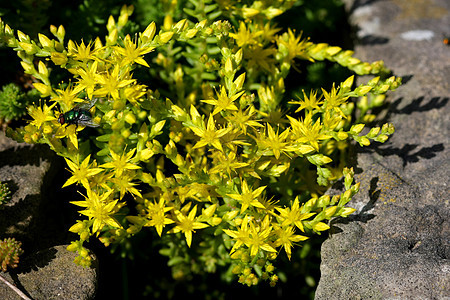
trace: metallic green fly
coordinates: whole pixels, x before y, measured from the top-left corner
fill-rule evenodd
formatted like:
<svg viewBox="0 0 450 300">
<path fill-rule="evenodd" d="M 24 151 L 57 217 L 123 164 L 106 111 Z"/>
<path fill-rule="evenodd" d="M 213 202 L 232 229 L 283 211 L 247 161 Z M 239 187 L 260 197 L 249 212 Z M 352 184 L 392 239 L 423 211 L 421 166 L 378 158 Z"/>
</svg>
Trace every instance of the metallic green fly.
<svg viewBox="0 0 450 300">
<path fill-rule="evenodd" d="M 92 117 L 90 111 L 90 110 L 94 105 L 98 98 L 95 98 L 90 101 L 81 103 L 76 106 L 71 110 L 65 113 L 61 113 L 58 120 L 61 125 L 66 124 L 70 125 L 72 124 L 91 127 L 99 127 L 100 125 L 92 121 Z"/>
</svg>

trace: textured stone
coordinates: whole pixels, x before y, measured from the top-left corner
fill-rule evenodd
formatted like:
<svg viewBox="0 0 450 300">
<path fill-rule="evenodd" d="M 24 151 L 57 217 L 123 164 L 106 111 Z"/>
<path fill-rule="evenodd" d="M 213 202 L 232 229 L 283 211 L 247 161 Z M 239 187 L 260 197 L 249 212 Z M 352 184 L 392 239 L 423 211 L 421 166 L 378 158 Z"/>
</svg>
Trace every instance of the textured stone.
<svg viewBox="0 0 450 300">
<path fill-rule="evenodd" d="M 66 243 L 68 226 L 63 222 L 63 203 L 68 199 L 60 199 L 56 196 L 55 191 L 60 191 L 61 185 L 57 183 L 55 189 L 55 173 L 61 170 L 61 163 L 56 156 L 47 146 L 20 144 L 13 141 L 0 132 L 0 181 L 7 183 L 12 193 L 11 200 L 2 206 L 0 210 L 0 239 L 7 237 L 12 237 L 21 242 L 25 253 L 20 256 L 19 268 L 8 270 L 8 273 L 0 273 L 33 299 L 93 299 L 97 282 L 97 267 L 85 269 L 76 265 L 73 261 L 76 255 L 66 250 L 66 246 L 57 246 Z M 0 299 L 20 299 L 20 297 L 0 281 Z"/>
<path fill-rule="evenodd" d="M 76 255 L 66 250 L 66 246 L 58 246 L 40 251 L 26 258 L 17 269 L 15 269 L 7 274 L 1 273 L 10 283 L 14 283 L 31 298 L 36 300 L 41 299 L 45 300 L 60 299 L 68 300 L 89 299 L 93 299 L 95 294 L 97 278 L 97 273 L 96 268 L 84 268 L 72 263 Z M 21 299 L 18 295 L 5 285 L 0 282 L 0 291 L 1 299 L 8 300 L 12 300 Z"/>
<path fill-rule="evenodd" d="M 385 1 L 345 1 L 353 23 L 357 28 L 359 43 L 355 48 L 355 56 L 366 61 L 383 60 L 393 73 L 404 78 L 404 84 L 389 97 L 390 105 L 389 110 L 382 121 L 394 123 L 396 132 L 385 145 L 374 145 L 358 152 L 356 180 L 361 182 L 361 191 L 348 205 L 358 209 L 357 213 L 345 220 L 334 220 L 330 237 L 322 246 L 321 278 L 316 293 L 316 299 L 450 299 L 450 219 L 448 179 L 449 175 L 450 57 L 450 48 L 442 43 L 443 36 L 449 34 L 450 14 L 450 2 L 442 0 L 412 1 L 389 0 Z"/>
</svg>

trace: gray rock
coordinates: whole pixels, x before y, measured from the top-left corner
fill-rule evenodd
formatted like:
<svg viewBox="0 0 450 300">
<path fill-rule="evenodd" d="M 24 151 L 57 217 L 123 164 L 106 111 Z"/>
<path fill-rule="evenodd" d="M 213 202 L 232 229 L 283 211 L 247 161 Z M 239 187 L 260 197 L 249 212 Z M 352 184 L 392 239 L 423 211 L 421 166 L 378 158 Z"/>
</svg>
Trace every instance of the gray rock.
<svg viewBox="0 0 450 300">
<path fill-rule="evenodd" d="M 63 300 L 93 299 L 96 291 L 97 271 L 96 267 L 90 268 L 84 268 L 74 264 L 73 261 L 77 255 L 66 250 L 67 245 L 63 245 L 50 248 L 36 253 L 28 257 L 21 263 L 18 269 L 14 269 L 7 274 L 1 273 L 11 283 L 15 283 L 24 292 L 30 297 L 35 300 L 65 299 Z M 1 299 L 10 300 L 21 299 L 15 292 L 2 283 L 0 283 L 0 291 Z"/>
<path fill-rule="evenodd" d="M 3 205 L 0 211 L 0 237 L 13 236 L 17 239 L 26 239 L 31 232 L 36 232 L 36 218 L 39 214 L 39 210 L 42 204 L 41 190 L 44 184 L 44 179 L 51 169 L 51 162 L 54 157 L 50 152 L 47 147 L 40 145 L 34 145 L 20 144 L 6 137 L 3 132 L 0 132 L 0 181 L 6 182 L 12 193 L 11 200 Z"/>
<path fill-rule="evenodd" d="M 0 131 L 0 181 L 7 183 L 12 193 L 11 200 L 0 208 L 0 239 L 7 237 L 13 237 L 22 242 L 24 253 L 20 258 L 19 267 L 8 271 L 6 275 L 9 280 L 34 299 L 93 299 L 97 281 L 96 264 L 93 269 L 79 267 L 73 261 L 76 255 L 66 250 L 66 246 L 54 246 L 67 243 L 68 226 L 64 224 L 62 214 L 64 201 L 69 200 L 56 198 L 53 191 L 62 189 L 60 184 L 55 187 L 55 173 L 61 169 L 61 163 L 53 152 L 45 145 L 35 145 L 19 144 L 8 138 Z M 0 282 L 0 299 L 19 299 L 17 295 L 4 284 Z"/>
<path fill-rule="evenodd" d="M 330 237 L 322 246 L 321 278 L 316 293 L 316 299 L 450 299 L 450 220 L 448 179 L 449 175 L 450 57 L 450 48 L 442 43 L 443 36 L 450 33 L 450 2 L 445 0 L 427 1 L 345 1 L 353 22 L 358 28 L 359 45 L 355 46 L 355 55 L 365 61 L 384 60 L 393 73 L 406 79 L 403 86 L 390 96 L 390 109 L 384 120 L 395 124 L 396 132 L 385 145 L 374 145 L 367 150 L 361 149 L 357 157 L 359 172 L 355 179 L 361 182 L 361 191 L 348 205 L 358 209 L 357 213 L 346 220 L 335 220 Z"/>
</svg>

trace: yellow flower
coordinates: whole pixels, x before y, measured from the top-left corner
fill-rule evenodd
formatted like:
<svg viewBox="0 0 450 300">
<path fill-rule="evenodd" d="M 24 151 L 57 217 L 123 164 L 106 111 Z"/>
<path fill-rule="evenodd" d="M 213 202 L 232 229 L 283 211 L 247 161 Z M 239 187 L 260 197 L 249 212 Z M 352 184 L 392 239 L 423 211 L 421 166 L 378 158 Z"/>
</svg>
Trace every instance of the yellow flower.
<svg viewBox="0 0 450 300">
<path fill-rule="evenodd" d="M 156 202 L 152 203 L 146 199 L 145 204 L 147 212 L 147 216 L 150 220 L 143 226 L 154 226 L 156 229 L 159 236 L 161 236 L 163 228 L 167 225 L 174 223 L 174 221 L 166 217 L 165 213 L 173 209 L 173 207 L 165 207 L 165 200 L 162 196 L 157 204 Z"/>
<path fill-rule="evenodd" d="M 222 86 L 221 89 L 220 93 L 216 91 L 217 96 L 217 100 L 215 99 L 211 99 L 201 100 L 201 101 L 215 106 L 215 108 L 213 112 L 212 111 L 212 115 L 214 115 L 221 111 L 226 110 L 239 110 L 233 102 L 241 96 L 244 92 L 245 91 L 242 91 L 236 94 L 231 96 L 231 97 L 227 95 L 227 92 L 224 86 Z"/>
<path fill-rule="evenodd" d="M 240 128 L 244 134 L 244 136 L 247 132 L 247 126 L 249 126 L 254 129 L 256 128 L 254 127 L 262 127 L 264 126 L 257 121 L 259 120 L 252 120 L 253 115 L 256 113 L 256 108 L 255 110 L 254 106 L 250 106 L 244 111 L 243 112 L 240 108 L 238 111 L 232 113 L 232 116 L 228 116 L 227 119 L 236 127 Z"/>
<path fill-rule="evenodd" d="M 306 95 L 304 90 L 302 90 L 304 98 L 305 99 L 300 99 L 300 101 L 291 101 L 288 103 L 293 104 L 297 104 L 301 106 L 295 111 L 296 113 L 304 109 L 308 111 L 308 112 L 320 108 L 319 106 L 324 102 L 319 99 L 322 97 L 317 98 L 317 91 L 311 91 L 309 97 Z"/>
<path fill-rule="evenodd" d="M 259 202 L 257 198 L 259 197 L 266 187 L 267 186 L 264 186 L 260 187 L 253 191 L 249 188 L 247 183 L 245 179 L 243 180 L 242 181 L 242 188 L 241 186 L 242 191 L 241 194 L 228 194 L 226 195 L 230 197 L 237 200 L 241 203 L 241 213 L 242 213 L 250 206 L 252 206 L 264 209 L 265 207 Z"/>
<path fill-rule="evenodd" d="M 120 178 L 125 170 L 133 170 L 140 169 L 140 166 L 134 164 L 129 162 L 134 154 L 136 150 L 136 148 L 134 148 L 126 154 L 121 155 L 121 156 L 112 151 L 111 150 L 111 154 L 112 162 L 106 163 L 100 166 L 100 167 L 105 168 L 112 168 L 116 178 Z"/>
<path fill-rule="evenodd" d="M 250 223 L 250 231 L 249 229 L 250 236 L 248 240 L 246 245 L 250 248 L 250 255 L 255 256 L 260 249 L 268 252 L 272 252 L 276 253 L 277 252 L 268 242 L 268 238 L 273 228 L 270 225 L 270 220 L 269 215 L 266 215 L 263 221 L 261 222 L 260 226 L 256 226 L 253 220 Z"/>
<path fill-rule="evenodd" d="M 304 232 L 304 228 L 301 220 L 305 220 L 309 218 L 315 214 L 316 213 L 301 213 L 301 210 L 300 210 L 298 197 L 296 197 L 293 204 L 292 204 L 291 208 L 275 208 L 280 214 L 280 215 L 283 220 L 281 224 L 281 226 L 286 227 L 284 226 L 294 225 L 302 231 Z"/>
<path fill-rule="evenodd" d="M 52 97 L 51 101 L 55 101 L 59 104 L 62 111 L 67 111 L 71 109 L 74 105 L 74 102 L 80 102 L 84 100 L 77 98 L 77 93 L 70 85 L 65 89 L 56 89 L 55 91 L 57 95 L 57 96 Z"/>
<path fill-rule="evenodd" d="M 277 230 L 276 228 L 275 232 L 278 238 L 275 242 L 275 247 L 283 246 L 284 249 L 287 255 L 289 260 L 290 260 L 291 256 L 291 248 L 293 247 L 292 243 L 306 240 L 308 237 L 300 235 L 295 235 L 294 232 L 294 227 L 290 226 L 283 228 L 279 226 L 276 225 Z"/>
<path fill-rule="evenodd" d="M 121 200 L 126 192 L 129 192 L 134 196 L 142 197 L 141 193 L 135 188 L 133 187 L 137 184 L 131 182 L 134 178 L 127 173 L 123 173 L 120 177 L 118 177 L 110 179 L 110 181 L 114 183 L 114 188 L 120 192 L 120 197 L 119 199 Z"/>
<path fill-rule="evenodd" d="M 56 120 L 56 119 L 53 114 L 52 108 L 57 104 L 55 103 L 49 106 L 45 105 L 44 103 L 43 108 L 39 107 L 31 106 L 27 109 L 30 115 L 34 120 L 30 122 L 30 124 L 36 126 L 39 130 L 43 124 L 44 123 L 48 121 Z"/>
<path fill-rule="evenodd" d="M 109 95 L 111 95 L 114 100 L 117 100 L 119 97 L 119 89 L 127 86 L 135 82 L 135 79 L 127 79 L 128 74 L 127 72 L 120 74 L 121 69 L 119 64 L 116 64 L 112 72 L 104 74 L 96 74 L 96 80 L 102 87 L 95 91 L 95 95 L 102 97 Z"/>
<path fill-rule="evenodd" d="M 226 172 L 229 176 L 231 179 L 231 171 L 236 172 L 235 169 L 241 168 L 248 165 L 248 163 L 240 162 L 236 160 L 236 152 L 231 151 L 228 155 L 223 154 L 225 153 L 219 152 L 217 153 L 217 157 L 218 161 L 215 165 L 210 171 L 211 174 Z"/>
<path fill-rule="evenodd" d="M 243 219 L 241 223 L 239 228 L 235 231 L 227 229 L 223 229 L 224 232 L 235 240 L 235 243 L 232 248 L 230 252 L 231 253 L 235 252 L 238 249 L 243 245 L 247 244 L 248 243 L 250 238 L 250 234 L 248 226 L 248 223 L 250 218 L 246 215 Z"/>
<path fill-rule="evenodd" d="M 176 216 L 178 220 L 176 227 L 174 227 L 173 232 L 177 233 L 181 231 L 185 236 L 188 247 L 190 247 L 192 240 L 192 231 L 193 233 L 195 229 L 202 229 L 207 227 L 210 225 L 195 221 L 196 217 L 195 217 L 197 210 L 197 206 L 193 206 L 195 207 L 189 212 L 188 216 L 183 215 L 183 213 L 179 211 L 176 211 Z"/>
<path fill-rule="evenodd" d="M 113 190 L 107 192 L 100 195 L 90 189 L 90 187 L 87 187 L 87 196 L 84 196 L 86 200 L 82 201 L 72 201 L 71 203 L 78 206 L 86 207 L 86 209 L 78 212 L 84 215 L 88 216 L 90 220 L 94 219 L 93 224 L 92 232 L 97 232 L 97 236 L 101 230 L 106 224 L 115 228 L 121 228 L 120 224 L 113 216 L 122 205 L 117 205 L 118 200 L 111 200 L 110 197 L 113 191 Z"/>
<path fill-rule="evenodd" d="M 279 46 L 280 50 L 286 49 L 288 53 L 287 60 L 291 61 L 296 58 L 300 58 L 312 60 L 307 53 L 306 49 L 312 44 L 307 39 L 301 40 L 301 34 L 297 37 L 295 37 L 295 32 L 288 28 L 288 32 L 282 35 L 278 38 L 277 42 Z"/>
<path fill-rule="evenodd" d="M 219 150 L 223 151 L 221 142 L 219 138 L 225 135 L 232 128 L 224 128 L 217 131 L 215 127 L 213 115 L 210 115 L 208 121 L 206 129 L 202 129 L 197 127 L 192 127 L 194 126 L 189 127 L 195 134 L 202 138 L 197 142 L 193 148 L 199 148 L 208 145 L 210 145 Z"/>
<path fill-rule="evenodd" d="M 251 32 L 251 29 L 247 30 L 245 23 L 241 21 L 239 27 L 239 29 L 237 33 L 230 33 L 229 35 L 236 40 L 236 42 L 239 47 L 243 47 L 245 45 L 249 45 L 256 44 L 258 43 L 256 39 L 255 38 L 263 34 L 263 33 L 262 29 L 256 32 Z"/>
<path fill-rule="evenodd" d="M 95 86 L 97 85 L 96 76 L 98 65 L 97 61 L 96 61 L 92 63 L 90 67 L 84 67 L 87 69 L 79 68 L 74 71 L 74 72 L 82 78 L 79 78 L 77 84 L 74 89 L 74 92 L 77 93 L 82 92 L 80 91 L 86 90 L 87 93 L 89 98 L 92 99 Z"/>
<path fill-rule="evenodd" d="M 245 50 L 245 58 L 249 59 L 247 67 L 250 69 L 255 67 L 260 68 L 268 72 L 273 72 L 275 63 L 275 59 L 273 57 L 274 54 L 276 54 L 276 49 L 272 48 L 265 48 L 258 46 L 252 46 Z"/>
<path fill-rule="evenodd" d="M 267 123 L 267 137 L 261 134 L 257 140 L 260 145 L 260 149 L 263 151 L 267 150 L 271 150 L 276 159 L 280 158 L 281 153 L 285 153 L 295 150 L 287 141 L 287 137 L 288 137 L 290 132 L 289 128 L 280 134 L 276 133 L 273 129 L 270 124 Z"/>
<path fill-rule="evenodd" d="M 118 46 L 114 47 L 115 51 L 124 57 L 121 61 L 122 66 L 124 65 L 136 63 L 149 67 L 147 63 L 142 57 L 142 55 L 146 54 L 152 51 L 155 47 L 137 47 L 135 43 L 131 39 L 129 35 L 127 35 L 124 40 L 124 48 Z"/>
<path fill-rule="evenodd" d="M 83 62 L 87 62 L 89 60 L 95 60 L 96 58 L 94 54 L 98 49 L 91 50 L 92 43 L 90 41 L 87 46 L 83 43 L 85 42 L 83 40 L 80 45 L 76 45 L 73 41 L 69 40 L 68 45 L 69 54 L 74 60 L 78 60 Z"/>
<path fill-rule="evenodd" d="M 70 169 L 69 171 L 72 173 L 72 176 L 67 180 L 63 186 L 64 187 L 68 186 L 75 183 L 81 183 L 86 189 L 90 188 L 88 178 L 97 174 L 98 174 L 104 170 L 100 168 L 92 168 L 92 163 L 89 167 L 90 155 L 88 155 L 81 164 L 72 161 L 66 158 L 65 159 Z"/>
<path fill-rule="evenodd" d="M 335 88 L 334 83 L 333 86 L 330 92 L 328 93 L 327 91 L 322 88 L 322 90 L 324 98 L 324 103 L 323 107 L 327 110 L 333 110 L 340 114 L 342 117 L 346 118 L 345 113 L 341 110 L 340 106 L 346 102 L 349 97 L 350 96 L 344 96 L 339 94 L 339 88 Z"/>
<path fill-rule="evenodd" d="M 288 117 L 291 124 L 293 134 L 293 138 L 296 142 L 303 143 L 307 143 L 311 145 L 317 151 L 319 151 L 319 146 L 318 142 L 321 140 L 325 140 L 331 138 L 331 136 L 321 132 L 323 127 L 320 122 L 320 119 L 317 119 L 313 125 L 312 121 L 312 113 L 308 113 L 302 121 L 297 120 L 289 116 Z"/>
</svg>

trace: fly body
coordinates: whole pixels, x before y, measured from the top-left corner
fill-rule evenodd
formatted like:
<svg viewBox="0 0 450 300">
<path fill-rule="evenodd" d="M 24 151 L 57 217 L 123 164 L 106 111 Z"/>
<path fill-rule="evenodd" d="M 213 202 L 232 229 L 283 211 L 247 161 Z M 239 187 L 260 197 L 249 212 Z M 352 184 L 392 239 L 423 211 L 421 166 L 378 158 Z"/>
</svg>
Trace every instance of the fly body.
<svg viewBox="0 0 450 300">
<path fill-rule="evenodd" d="M 95 97 L 92 101 L 82 103 L 76 106 L 71 110 L 65 113 L 61 113 L 58 120 L 61 125 L 65 124 L 72 125 L 70 124 L 92 127 L 97 127 L 100 125 L 93 122 L 91 114 L 89 110 L 91 109 L 97 100 Z"/>
</svg>

